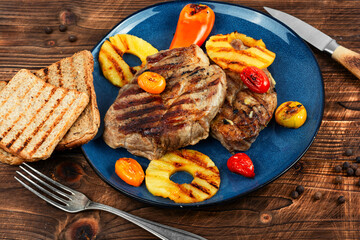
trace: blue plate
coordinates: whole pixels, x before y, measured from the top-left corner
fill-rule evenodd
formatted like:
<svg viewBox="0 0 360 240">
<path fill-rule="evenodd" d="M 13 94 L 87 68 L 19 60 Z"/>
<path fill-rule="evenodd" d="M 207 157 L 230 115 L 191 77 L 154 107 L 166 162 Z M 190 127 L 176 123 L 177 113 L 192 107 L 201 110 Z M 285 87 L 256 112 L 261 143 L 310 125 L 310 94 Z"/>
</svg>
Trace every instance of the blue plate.
<svg viewBox="0 0 360 240">
<path fill-rule="evenodd" d="M 263 39 L 268 49 L 276 53 L 276 59 L 269 69 L 277 83 L 278 103 L 293 100 L 303 103 L 307 110 L 308 117 L 306 122 L 300 129 L 287 129 L 276 124 L 274 120 L 265 128 L 247 153 L 253 161 L 256 175 L 253 180 L 230 172 L 227 168 L 226 161 L 231 155 L 218 141 L 210 137 L 189 148 L 197 150 L 209 156 L 220 170 L 221 178 L 220 188 L 216 195 L 203 202 L 191 204 L 178 204 L 168 199 L 154 196 L 148 192 L 144 183 L 139 187 L 130 186 L 121 180 L 114 172 L 114 164 L 119 157 L 134 157 L 146 170 L 149 160 L 139 157 L 133 156 L 124 149 L 112 149 L 105 144 L 101 137 L 96 138 L 82 147 L 83 151 L 89 162 L 103 180 L 124 194 L 147 203 L 163 206 L 182 207 L 195 207 L 216 204 L 244 195 L 269 183 L 284 173 L 297 161 L 302 157 L 313 141 L 321 124 L 324 105 L 324 91 L 321 73 L 316 60 L 310 49 L 297 34 L 278 21 L 258 11 L 245 7 L 226 3 L 201 1 L 214 10 L 216 17 L 215 24 L 211 34 L 225 34 L 235 31 L 243 33 L 256 39 Z M 119 89 L 108 82 L 104 77 L 99 66 L 98 57 L 99 50 L 103 42 L 111 36 L 120 33 L 128 33 L 139 37 L 147 41 L 159 50 L 167 49 L 171 43 L 181 9 L 190 2 L 181 1 L 163 3 L 151 6 L 137 12 L 123 20 L 108 33 L 96 46 L 92 51 L 94 58 L 94 83 L 101 117 L 103 121 L 106 112 L 115 99 Z M 104 126 L 102 121 L 99 133 L 101 134 Z M 178 181 L 184 180 L 185 176 L 178 176 Z"/>
</svg>

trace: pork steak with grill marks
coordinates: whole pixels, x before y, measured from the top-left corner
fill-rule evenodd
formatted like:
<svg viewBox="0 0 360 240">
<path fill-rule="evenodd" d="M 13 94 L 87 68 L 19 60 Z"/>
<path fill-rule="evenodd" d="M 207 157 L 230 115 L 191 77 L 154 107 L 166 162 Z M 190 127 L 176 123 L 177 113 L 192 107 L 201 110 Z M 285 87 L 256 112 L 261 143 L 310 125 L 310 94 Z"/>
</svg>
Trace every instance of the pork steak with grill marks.
<svg viewBox="0 0 360 240">
<path fill-rule="evenodd" d="M 248 89 L 241 79 L 239 74 L 228 71 L 226 71 L 227 81 L 227 89 L 226 98 L 223 105 L 214 119 L 211 123 L 211 135 L 220 141 L 224 147 L 228 149 L 232 153 L 235 151 L 245 151 L 249 149 L 258 136 L 261 130 L 266 127 L 272 117 L 277 105 L 277 95 L 275 89 L 275 82 L 270 73 L 265 69 L 263 69 L 270 81 L 270 87 L 268 92 L 261 94 L 255 93 Z"/>
<path fill-rule="evenodd" d="M 195 44 L 189 47 L 162 51 L 147 58 L 147 65 L 137 73 L 132 82 L 121 88 L 115 101 L 106 114 L 105 119 L 105 128 L 103 138 L 108 145 L 113 148 L 124 147 L 131 153 L 151 160 L 160 158 L 168 151 L 195 144 L 209 135 L 210 123 L 217 113 L 224 101 L 226 90 L 226 75 L 219 66 L 209 64 L 209 60 L 202 50 Z M 167 87 L 161 94 L 150 94 L 141 89 L 137 83 L 137 78 L 143 71 L 152 71 L 161 75 L 166 79 Z"/>
</svg>

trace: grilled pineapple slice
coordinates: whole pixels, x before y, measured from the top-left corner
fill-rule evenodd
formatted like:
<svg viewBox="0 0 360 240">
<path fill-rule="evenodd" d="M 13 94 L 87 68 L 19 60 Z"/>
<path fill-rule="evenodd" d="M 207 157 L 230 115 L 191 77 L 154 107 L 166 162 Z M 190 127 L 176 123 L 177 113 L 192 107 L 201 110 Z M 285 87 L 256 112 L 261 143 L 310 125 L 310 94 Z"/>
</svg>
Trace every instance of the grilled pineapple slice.
<svg viewBox="0 0 360 240">
<path fill-rule="evenodd" d="M 156 196 L 160 196 L 165 198 L 169 198 L 177 203 L 193 203 L 203 201 L 212 197 L 218 191 L 220 184 L 220 174 L 218 169 L 209 157 L 197 151 L 184 149 L 171 152 L 168 153 L 158 160 L 152 160 L 149 164 L 147 169 L 145 178 L 146 186 L 150 193 Z M 181 185 L 170 180 L 171 175 L 179 171 L 186 171 L 192 175 L 194 179 L 190 184 L 185 183 Z"/>
<path fill-rule="evenodd" d="M 227 69 L 234 72 L 241 72 L 244 67 L 248 66 L 255 66 L 261 69 L 265 68 L 272 64 L 275 58 L 275 53 L 272 52 L 266 49 L 265 43 L 261 40 L 256 40 L 243 34 L 236 32 L 225 35 L 220 34 L 211 37 L 206 43 L 206 48 L 208 56 L 217 64 L 223 69 Z M 245 46 L 245 48 L 236 49 L 234 46 L 239 39 Z"/>
<path fill-rule="evenodd" d="M 99 61 L 103 74 L 113 85 L 121 87 L 130 82 L 133 77 L 138 70 L 145 66 L 147 56 L 152 55 L 159 51 L 149 43 L 142 39 L 132 35 L 126 34 L 118 34 L 114 36 L 109 38 L 110 41 L 106 40 L 101 47 L 99 54 Z M 124 61 L 123 57 L 124 53 L 128 53 L 132 54 L 136 56 L 141 60 L 142 64 L 139 66 L 131 67 Z"/>
</svg>

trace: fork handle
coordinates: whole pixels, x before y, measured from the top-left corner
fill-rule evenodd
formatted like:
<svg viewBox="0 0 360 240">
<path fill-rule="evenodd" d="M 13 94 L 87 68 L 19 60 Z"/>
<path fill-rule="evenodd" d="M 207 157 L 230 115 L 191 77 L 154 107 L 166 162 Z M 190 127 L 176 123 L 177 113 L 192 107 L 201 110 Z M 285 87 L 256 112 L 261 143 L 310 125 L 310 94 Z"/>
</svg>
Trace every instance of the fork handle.
<svg viewBox="0 0 360 240">
<path fill-rule="evenodd" d="M 91 203 L 84 209 L 89 210 L 91 209 L 96 210 L 103 210 L 112 213 L 121 217 L 131 222 L 148 231 L 161 239 L 166 240 L 186 240 L 190 239 L 197 240 L 207 240 L 202 237 L 195 234 L 168 226 L 148 220 L 144 219 L 128 213 L 112 207 L 102 204 L 94 202 L 89 202 Z"/>
</svg>

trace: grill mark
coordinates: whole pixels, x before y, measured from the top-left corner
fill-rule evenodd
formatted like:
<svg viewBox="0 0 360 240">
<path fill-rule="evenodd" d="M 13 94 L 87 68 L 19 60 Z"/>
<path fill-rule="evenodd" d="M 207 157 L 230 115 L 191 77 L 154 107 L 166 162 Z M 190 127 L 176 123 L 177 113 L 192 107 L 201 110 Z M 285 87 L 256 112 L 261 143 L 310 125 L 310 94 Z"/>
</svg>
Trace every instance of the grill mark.
<svg viewBox="0 0 360 240">
<path fill-rule="evenodd" d="M 164 110 L 166 109 L 164 105 L 160 104 L 154 106 L 142 109 L 138 109 L 134 111 L 132 111 L 126 112 L 120 115 L 117 115 L 116 118 L 117 121 L 125 120 L 126 119 L 139 116 L 159 110 Z"/>
<path fill-rule="evenodd" d="M 18 121 L 22 120 L 21 119 L 25 114 L 25 112 L 23 112 L 23 113 L 19 115 L 17 119 L 13 122 L 12 126 L 8 128 L 0 138 L 0 141 L 11 131 Z M 34 96 L 35 99 L 40 95 L 46 86 L 47 85 L 43 84 L 42 88 L 39 90 L 36 96 Z M 21 133 L 22 132 L 18 132 L 18 133 L 15 138 L 17 138 Z M 29 104 L 30 106 L 30 103 Z"/>
<path fill-rule="evenodd" d="M 180 115 L 180 117 L 188 119 L 190 115 L 191 115 L 195 113 L 195 111 L 193 111 L 185 110 L 180 107 L 181 108 L 176 108 L 175 110 L 169 111 L 164 115 L 163 120 L 166 124 L 170 124 L 178 122 L 181 122 L 177 119 Z M 170 127 L 169 125 L 168 127 Z"/>
<path fill-rule="evenodd" d="M 267 105 L 267 103 L 259 96 L 249 90 L 248 93 L 250 95 L 259 103 L 258 106 L 259 104 L 261 108 L 262 106 L 267 114 L 268 118 L 271 118 L 271 113 L 270 115 L 268 108 L 264 105 Z"/>
<path fill-rule="evenodd" d="M 161 52 L 163 53 L 158 53 L 158 54 L 147 57 L 147 62 L 151 64 L 151 63 L 155 63 L 160 61 L 162 59 L 168 56 L 169 55 L 168 52 Z"/>
<path fill-rule="evenodd" d="M 125 80 L 125 76 L 121 68 L 117 63 L 116 61 L 109 52 L 103 49 L 99 50 L 103 52 L 103 53 L 106 57 L 111 63 L 114 68 L 118 74 L 119 75 L 121 76 L 121 79 Z M 110 45 L 112 46 L 111 43 Z"/>
<path fill-rule="evenodd" d="M 63 91 L 63 94 L 60 99 L 57 99 L 56 102 L 55 106 L 53 106 L 49 113 L 47 115 L 40 124 L 35 129 L 25 141 L 23 145 L 16 150 L 16 151 L 18 154 L 29 144 L 33 137 L 45 123 L 54 111 L 54 109 L 58 107 L 61 102 L 66 95 L 66 94 L 69 90 L 65 89 L 67 90 Z M 57 89 L 53 88 L 51 92 L 52 93 L 51 96 L 55 93 Z M 34 116 L 32 120 L 34 119 L 37 114 Z M 50 99 L 50 97 L 48 97 L 48 102 Z M 37 113 L 39 112 L 38 110 Z"/>
<path fill-rule="evenodd" d="M 202 167 L 207 168 L 207 164 L 203 161 L 202 160 L 200 157 L 195 154 L 187 154 L 187 151 L 177 150 L 178 151 L 174 151 L 174 155 L 175 154 L 180 157 L 188 160 Z"/>
<path fill-rule="evenodd" d="M 204 193 L 208 195 L 210 195 L 210 193 L 208 189 L 203 186 L 200 185 L 196 183 L 190 183 L 190 185 L 196 188 Z"/>
<path fill-rule="evenodd" d="M 5 115 L 3 118 L 3 119 L 0 123 L 0 124 L 4 123 L 2 122 L 7 119 L 7 118 L 18 105 L 14 105 Z M 19 104 L 21 104 L 23 99 L 25 98 L 28 93 L 29 92 L 31 91 L 33 86 L 29 88 L 26 92 L 21 98 L 19 102 Z M 6 103 L 7 101 L 9 99 L 6 99 Z"/>
<path fill-rule="evenodd" d="M 269 51 L 265 51 L 267 50 L 262 47 L 257 46 L 253 46 L 253 48 L 255 48 L 259 50 L 267 55 L 272 57 L 274 55 L 270 54 L 269 55 Z"/>
<path fill-rule="evenodd" d="M 56 62 L 57 73 L 59 76 L 59 87 L 62 87 L 63 85 L 63 77 L 61 69 L 61 62 L 60 60 L 57 64 Z M 71 64 L 71 68 L 74 69 L 72 65 Z M 72 59 L 71 62 L 72 64 Z"/>
<path fill-rule="evenodd" d="M 44 75 L 42 79 L 44 80 L 42 81 L 48 82 L 49 80 L 49 75 L 48 77 L 49 71 L 49 70 L 47 67 L 43 69 Z"/>
<path fill-rule="evenodd" d="M 219 84 L 220 80 L 221 82 L 220 78 L 215 78 L 217 79 L 213 80 L 210 82 L 195 89 L 192 89 L 184 93 L 184 95 L 189 94 L 196 94 L 202 92 L 206 90 L 209 92 L 210 92 L 212 86 Z M 207 94 L 207 98 L 210 98 L 211 96 L 211 94 Z M 213 94 L 215 94 L 214 90 L 213 92 L 212 90 Z"/>
<path fill-rule="evenodd" d="M 77 99 L 77 97 L 74 97 L 71 102 L 66 109 L 63 110 L 57 117 L 53 123 L 53 124 L 46 132 L 42 137 L 40 141 L 37 143 L 29 154 L 32 155 L 37 151 L 39 147 L 43 144 L 53 130 L 59 123 L 64 116 L 65 113 L 70 107 Z M 65 93 L 59 102 L 54 109 L 58 107 L 59 106 L 61 102 L 64 98 L 66 94 Z"/>
<path fill-rule="evenodd" d="M 90 103 L 89 104 L 86 108 L 92 103 L 94 99 L 93 100 L 91 89 L 91 85 L 89 81 L 85 81 L 86 86 L 86 90 L 88 95 L 90 99 Z M 84 71 L 85 76 L 83 77 L 86 79 L 90 79 L 89 75 L 93 73 L 88 71 L 92 71 L 90 70 L 87 71 Z M 87 69 L 87 65 L 91 65 L 93 64 L 89 64 L 89 62 L 88 61 L 84 61 L 84 69 Z M 93 115 L 92 116 L 93 118 Z"/>
<path fill-rule="evenodd" d="M 132 95 L 136 95 L 145 91 L 141 89 L 141 88 L 134 84 L 130 85 L 124 86 L 128 88 L 124 91 L 119 94 L 118 98 L 123 98 L 127 97 L 127 98 Z M 124 89 L 123 87 L 122 89 Z"/>
<path fill-rule="evenodd" d="M 173 62 L 167 64 L 154 66 L 152 66 L 150 67 L 149 70 L 154 72 L 167 71 L 171 70 L 177 67 L 177 66 L 181 66 L 182 63 L 178 61 Z"/>
<path fill-rule="evenodd" d="M 158 96 L 151 95 L 143 98 L 137 98 L 132 100 L 125 99 L 129 101 L 127 101 L 116 103 L 114 105 L 114 110 L 122 110 L 131 107 L 135 107 L 144 104 L 148 104 L 154 102 L 158 102 L 158 104 L 161 104 L 162 99 Z"/>
<path fill-rule="evenodd" d="M 177 184 L 178 188 L 183 192 L 183 195 L 186 195 L 190 197 L 191 198 L 195 198 L 195 197 L 192 193 L 192 191 L 187 189 L 181 184 Z"/>
<path fill-rule="evenodd" d="M 110 42 L 110 43 L 112 47 L 119 56 L 122 57 L 124 54 L 124 52 L 117 47 L 117 46 Z"/>
<path fill-rule="evenodd" d="M 172 107 L 184 104 L 189 104 L 193 103 L 192 99 L 188 98 L 185 98 L 174 102 L 171 106 Z"/>
<path fill-rule="evenodd" d="M 214 42 L 228 42 L 228 37 L 214 37 L 216 38 L 212 38 L 211 41 Z"/>
<path fill-rule="evenodd" d="M 35 113 L 29 122 L 31 122 L 29 123 L 33 122 L 36 117 L 41 110 L 43 108 L 54 93 L 55 92 L 55 88 L 53 88 L 53 90 L 52 88 L 48 97 L 48 99 L 46 99 L 44 104 L 42 104 L 40 108 L 36 110 L 36 115 Z M 13 139 L 11 141 L 11 145 L 8 145 L 10 146 L 6 148 L 10 148 L 13 143 L 17 140 L 19 135 L 26 130 L 26 128 L 30 125 L 28 125 L 24 126 L 20 131 L 19 130 Z"/>
<path fill-rule="evenodd" d="M 149 116 L 133 120 L 129 123 L 118 127 L 118 131 L 124 133 L 124 134 L 135 133 L 143 133 L 144 129 L 148 129 L 152 128 L 151 124 L 153 124 L 153 126 L 159 126 L 158 122 L 160 121 L 160 116 L 158 115 L 154 115 L 156 116 L 150 115 L 152 116 Z"/>
<path fill-rule="evenodd" d="M 127 39 L 128 38 L 120 38 L 122 39 L 119 38 L 123 44 L 126 49 L 125 52 L 128 50 L 129 50 L 129 45 Z"/>
<path fill-rule="evenodd" d="M 173 124 L 171 125 L 167 125 L 166 127 L 166 131 L 176 131 L 183 128 L 188 124 L 185 123 L 182 123 L 178 124 L 175 125 Z M 174 122 L 176 122 L 175 120 Z"/>
<path fill-rule="evenodd" d="M 222 58 L 216 57 L 212 59 L 216 62 L 218 62 L 228 64 L 236 64 L 243 67 L 247 66 L 247 64 L 245 62 L 241 61 L 233 61 Z M 228 67 L 225 68 L 228 69 Z"/>
<path fill-rule="evenodd" d="M 211 175 L 209 180 L 209 177 L 204 174 L 201 174 L 203 173 L 197 171 L 195 174 L 195 176 L 203 180 L 204 180 L 216 188 L 218 188 L 218 184 L 216 184 L 216 182 L 211 181 L 212 179 L 210 179 L 215 177 L 216 176 L 212 176 Z M 211 168 L 207 168 L 214 173 L 215 173 L 217 178 L 221 177 L 220 176 L 219 172 L 213 167 L 209 167 Z"/>
</svg>

